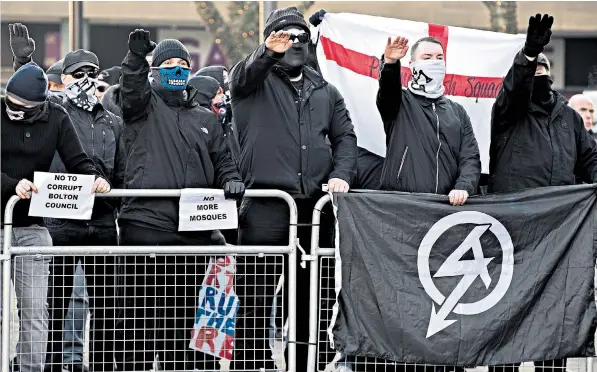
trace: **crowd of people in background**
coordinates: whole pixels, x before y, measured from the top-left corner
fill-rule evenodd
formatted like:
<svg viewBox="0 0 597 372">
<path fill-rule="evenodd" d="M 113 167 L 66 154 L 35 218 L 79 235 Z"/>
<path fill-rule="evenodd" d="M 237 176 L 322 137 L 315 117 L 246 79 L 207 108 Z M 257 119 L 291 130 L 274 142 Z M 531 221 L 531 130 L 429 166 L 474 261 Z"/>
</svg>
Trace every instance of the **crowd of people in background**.
<svg viewBox="0 0 597 372">
<path fill-rule="evenodd" d="M 373 160 L 358 147 L 352 121 L 340 92 L 319 73 L 309 25 L 295 7 L 272 11 L 264 27 L 265 42 L 230 70 L 223 66 L 204 67 L 191 77 L 191 57 L 179 40 L 167 39 L 156 44 L 148 31 L 140 29 L 131 32 L 122 65 L 100 70 L 98 57 L 91 51 L 80 49 L 71 52 L 44 72 L 33 60 L 36 45 L 24 24 L 9 25 L 15 70 L 0 101 L 2 120 L 2 211 L 13 194 L 25 199 L 15 206 L 13 222 L 14 246 L 255 245 L 285 245 L 288 241 L 288 205 L 275 199 L 243 199 L 245 188 L 282 190 L 293 196 L 298 208 L 300 245 L 309 250 L 310 220 L 315 203 L 324 194 L 323 183 L 335 194 L 358 188 L 445 195 L 452 206 L 461 206 L 477 193 L 518 191 L 527 188 L 597 182 L 597 137 L 594 107 L 588 96 L 576 95 L 568 101 L 551 87 L 550 64 L 543 52 L 550 41 L 553 17 L 538 14 L 529 20 L 525 46 L 515 57 L 492 110 L 489 185 L 480 185 L 481 167 L 479 149 L 470 119 L 462 106 L 444 95 L 444 45 L 430 36 L 413 42 L 409 55 L 412 77 L 405 89 L 401 83 L 401 65 L 410 48 L 404 36 L 389 37 L 381 60 L 377 104 L 386 135 L 387 157 Z M 204 356 L 195 358 L 188 349 L 188 334 L 195 318 L 198 284 L 205 268 L 198 260 L 181 262 L 171 255 L 149 263 L 149 257 L 80 256 L 18 257 L 13 279 L 20 309 L 21 326 L 17 364 L 22 372 L 60 371 L 149 371 L 157 355 L 164 370 L 189 370 L 206 368 Z M 178 232 L 178 200 L 163 198 L 98 198 L 90 221 L 45 219 L 28 216 L 30 192 L 38 192 L 32 181 L 34 171 L 96 175 L 95 192 L 108 192 L 112 189 L 160 189 L 217 188 L 240 203 L 238 231 Z M 266 329 L 245 326 L 248 317 L 267 319 L 274 293 L 249 281 L 266 270 L 259 267 L 245 279 L 235 352 L 243 362 L 237 368 L 270 368 Z M 309 270 L 298 270 L 297 371 L 306 371 L 308 334 Z M 332 244 L 333 213 L 324 209 L 321 224 L 321 246 Z M 92 313 L 89 368 L 83 362 L 83 334 L 88 308 Z M 148 287 L 168 287 L 167 301 L 159 303 Z M 320 10 L 309 19 L 316 26 L 326 13 Z M 242 308 L 260 309 L 260 314 L 242 314 Z M 551 362 L 550 367 L 566 365 L 564 360 Z M 350 357 L 342 363 L 349 371 Z"/>
</svg>

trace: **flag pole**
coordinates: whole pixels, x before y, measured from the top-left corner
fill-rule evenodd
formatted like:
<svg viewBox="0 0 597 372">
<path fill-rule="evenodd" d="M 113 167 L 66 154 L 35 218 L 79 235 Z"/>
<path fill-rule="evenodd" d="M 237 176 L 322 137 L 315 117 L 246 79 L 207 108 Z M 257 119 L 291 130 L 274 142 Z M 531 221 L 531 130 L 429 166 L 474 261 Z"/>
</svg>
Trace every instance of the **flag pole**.
<svg viewBox="0 0 597 372">
<path fill-rule="evenodd" d="M 259 40 L 260 44 L 263 44 L 265 40 L 264 37 L 263 33 L 265 25 L 265 7 L 264 2 L 265 1 L 261 0 L 259 2 Z"/>
</svg>

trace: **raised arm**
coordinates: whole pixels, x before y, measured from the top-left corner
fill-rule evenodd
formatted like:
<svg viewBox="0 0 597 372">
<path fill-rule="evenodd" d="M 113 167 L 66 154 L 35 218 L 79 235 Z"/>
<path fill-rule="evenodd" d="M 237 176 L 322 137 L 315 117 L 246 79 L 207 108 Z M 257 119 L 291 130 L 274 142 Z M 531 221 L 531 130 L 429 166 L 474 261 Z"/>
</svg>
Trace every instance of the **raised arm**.
<svg viewBox="0 0 597 372">
<path fill-rule="evenodd" d="M 138 29 L 129 34 L 129 50 L 122 63 L 122 82 L 120 90 L 121 104 L 124 123 L 135 121 L 145 115 L 151 96 L 151 89 L 148 76 L 150 71 L 146 56 L 157 46 L 150 38 L 150 32 L 142 29 Z"/>
<path fill-rule="evenodd" d="M 15 72 L 24 65 L 32 61 L 32 57 L 31 57 L 35 50 L 35 41 L 31 38 L 29 36 L 28 30 L 26 26 L 20 23 L 13 24 L 9 24 L 9 33 L 10 45 L 13 55 L 13 68 Z"/>
<path fill-rule="evenodd" d="M 234 99 L 241 99 L 250 95 L 262 84 L 268 76 L 272 67 L 283 57 L 285 52 L 292 46 L 292 41 L 290 41 L 290 33 L 283 31 L 279 31 L 270 33 L 264 44 L 262 44 L 250 55 L 234 67 L 230 73 L 230 89 Z"/>
<path fill-rule="evenodd" d="M 524 48 L 515 56 L 513 64 L 504 79 L 502 86 L 494 104 L 492 112 L 492 125 L 501 127 L 517 122 L 511 118 L 517 118 L 526 108 L 531 97 L 533 82 L 537 67 L 537 56 L 543 51 L 545 46 L 549 43 L 551 35 L 551 27 L 553 23 L 553 17 L 537 14 L 536 16 L 530 17 L 526 41 Z"/>
<path fill-rule="evenodd" d="M 408 39 L 401 37 L 397 37 L 393 42 L 389 36 L 386 46 L 384 54 L 381 58 L 379 80 L 379 87 L 376 102 L 378 110 L 382 118 L 386 135 L 389 136 L 400 109 L 402 97 L 401 68 L 400 59 L 404 57 L 408 50 Z"/>
</svg>

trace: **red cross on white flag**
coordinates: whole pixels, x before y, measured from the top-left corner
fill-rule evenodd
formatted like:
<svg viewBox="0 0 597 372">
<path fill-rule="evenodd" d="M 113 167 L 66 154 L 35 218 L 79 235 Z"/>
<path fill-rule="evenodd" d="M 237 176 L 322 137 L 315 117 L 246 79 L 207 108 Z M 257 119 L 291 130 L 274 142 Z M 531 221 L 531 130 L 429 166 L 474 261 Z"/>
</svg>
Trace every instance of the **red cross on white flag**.
<svg viewBox="0 0 597 372">
<path fill-rule="evenodd" d="M 435 37 L 443 44 L 446 60 L 445 95 L 463 105 L 469 115 L 480 148 L 483 172 L 488 173 L 491 110 L 502 81 L 513 61 L 515 54 L 523 47 L 525 35 L 512 35 L 471 29 L 347 13 L 333 14 L 327 13 L 319 28 L 320 38 L 317 51 L 318 61 L 324 78 L 341 91 L 351 115 L 360 146 L 381 156 L 385 156 L 385 136 L 382 123 L 375 102 L 378 86 L 377 82 L 379 61 L 389 36 L 393 38 L 400 36 L 409 38 L 409 48 L 420 38 L 428 36 Z M 405 87 L 411 75 L 410 50 L 402 60 L 402 82 Z"/>
</svg>

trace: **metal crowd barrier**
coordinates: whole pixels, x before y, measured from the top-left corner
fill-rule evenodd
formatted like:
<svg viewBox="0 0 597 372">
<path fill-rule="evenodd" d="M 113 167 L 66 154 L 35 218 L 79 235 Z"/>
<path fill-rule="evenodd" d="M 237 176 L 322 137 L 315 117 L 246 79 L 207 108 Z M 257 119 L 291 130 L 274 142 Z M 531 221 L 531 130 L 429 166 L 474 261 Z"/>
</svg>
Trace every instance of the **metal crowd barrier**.
<svg viewBox="0 0 597 372">
<path fill-rule="evenodd" d="M 323 372 L 336 356 L 336 351 L 331 349 L 327 332 L 332 316 L 332 308 L 336 300 L 334 276 L 335 272 L 335 248 L 319 248 L 319 237 L 321 210 L 330 200 L 330 196 L 326 195 L 317 202 L 314 208 L 312 218 L 312 230 L 311 253 L 305 259 L 310 261 L 309 343 L 308 366 L 308 372 Z M 466 370 L 461 367 L 400 363 L 369 357 L 351 357 L 347 359 L 342 358 L 340 363 L 337 363 L 334 371 L 349 372 L 362 372 L 366 371 L 385 372 L 457 372 Z M 566 367 L 551 367 L 546 363 L 541 371 L 560 372 L 593 372 L 593 358 L 575 358 L 567 360 Z M 533 370 L 533 362 L 521 364 L 520 372 L 529 372 Z M 477 372 L 488 371 L 488 367 L 479 367 L 472 369 L 466 369 L 467 372 Z M 504 367 L 500 372 L 517 372 L 513 367 Z"/>
<path fill-rule="evenodd" d="M 1 332 L 2 352 L 1 371 L 9 371 L 11 358 L 10 354 L 11 342 L 11 273 L 13 256 L 27 255 L 44 256 L 104 255 L 108 257 L 147 256 L 151 257 L 184 255 L 185 262 L 188 257 L 194 257 L 193 262 L 197 257 L 206 256 L 209 262 L 209 256 L 234 255 L 238 257 L 252 258 L 252 264 L 262 266 L 270 279 L 278 275 L 271 275 L 271 264 L 257 263 L 258 258 L 271 257 L 275 259 L 274 264 L 280 266 L 280 262 L 276 257 L 282 257 L 282 269 L 284 257 L 288 256 L 288 325 L 287 342 L 288 349 L 287 372 L 302 372 L 296 370 L 296 300 L 297 228 L 297 207 L 292 197 L 287 193 L 277 190 L 247 190 L 245 196 L 251 198 L 278 198 L 287 202 L 290 211 L 289 230 L 289 241 L 287 246 L 101 246 L 85 247 L 81 246 L 71 247 L 12 247 L 12 226 L 13 208 L 20 199 L 15 195 L 8 201 L 4 216 L 3 252 L 0 258 L 2 262 L 2 284 L 1 288 L 2 308 L 2 325 Z M 96 197 L 180 197 L 181 190 L 113 190 L 107 194 L 97 194 Z M 267 336 L 263 342 L 268 350 L 252 350 L 264 353 L 270 352 L 268 342 L 272 340 L 269 326 L 271 321 L 269 309 L 262 305 L 261 314 L 267 313 L 267 319 L 262 319 L 261 325 L 265 324 L 265 328 L 259 331 Z M 277 278 L 274 283 L 266 283 L 265 285 L 280 287 Z M 276 318 L 283 324 L 284 317 L 278 314 Z M 260 367 L 242 370 L 264 371 Z M 243 264 L 249 265 L 249 259 L 244 259 Z M 231 370 L 240 370 L 236 365 Z M 276 335 L 276 341 L 282 341 L 277 339 L 282 336 Z M 213 190 L 216 194 L 222 190 Z M 242 305 L 242 296 L 238 296 L 240 300 Z M 278 304 L 284 301 L 277 300 Z"/>
</svg>

